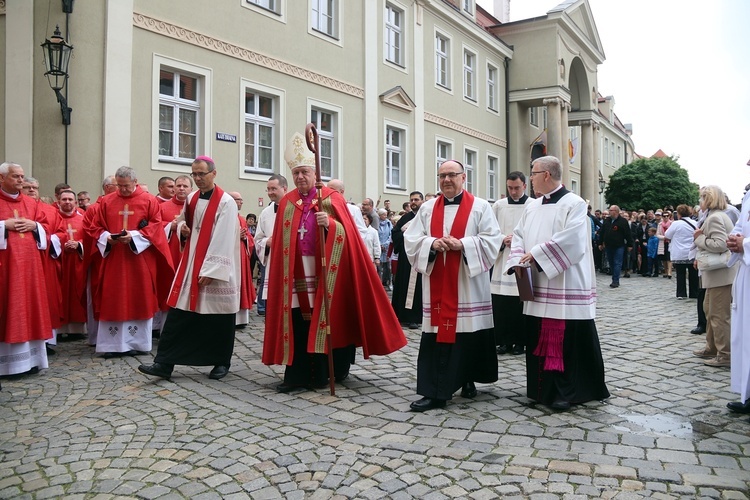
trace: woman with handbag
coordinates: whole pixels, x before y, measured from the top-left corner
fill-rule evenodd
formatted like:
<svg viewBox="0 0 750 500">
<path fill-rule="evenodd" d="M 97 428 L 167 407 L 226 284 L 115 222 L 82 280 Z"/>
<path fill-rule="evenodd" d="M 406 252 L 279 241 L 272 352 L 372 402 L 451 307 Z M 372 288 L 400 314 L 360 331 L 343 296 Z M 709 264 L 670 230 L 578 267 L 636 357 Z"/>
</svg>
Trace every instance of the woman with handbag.
<svg viewBox="0 0 750 500">
<path fill-rule="evenodd" d="M 704 365 L 715 367 L 730 367 L 730 333 L 731 289 L 737 268 L 727 266 L 729 251 L 727 247 L 727 238 L 733 228 L 732 220 L 723 212 L 726 208 L 726 199 L 722 190 L 716 186 L 706 186 L 700 190 L 700 206 L 707 214 L 701 226 L 695 230 L 693 237 L 697 252 L 695 264 L 699 272 L 701 285 L 706 291 L 704 302 L 704 310 L 707 320 L 706 344 L 704 348 L 694 352 L 695 357 L 706 358 Z"/>
</svg>

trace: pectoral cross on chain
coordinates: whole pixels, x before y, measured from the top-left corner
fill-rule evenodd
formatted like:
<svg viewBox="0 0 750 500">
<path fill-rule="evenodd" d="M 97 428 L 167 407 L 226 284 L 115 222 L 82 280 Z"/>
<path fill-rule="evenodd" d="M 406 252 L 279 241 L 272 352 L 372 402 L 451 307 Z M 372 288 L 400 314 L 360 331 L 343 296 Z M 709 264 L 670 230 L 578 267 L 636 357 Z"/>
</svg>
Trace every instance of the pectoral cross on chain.
<svg viewBox="0 0 750 500">
<path fill-rule="evenodd" d="M 72 226 L 69 222 L 67 225 L 67 231 L 69 241 L 75 241 L 74 235 L 77 231 L 75 228 L 74 230 Z"/>
<path fill-rule="evenodd" d="M 127 224 L 128 222 L 128 216 L 134 214 L 134 211 L 128 211 L 130 205 L 126 204 L 125 203 L 123 211 L 118 212 L 118 214 L 123 216 L 123 230 L 126 231 L 128 230 Z"/>
<path fill-rule="evenodd" d="M 17 209 L 13 209 L 14 217 L 16 220 L 20 220 L 19 214 Z M 21 232 L 19 232 L 19 237 L 21 238 L 25 238 L 25 234 Z"/>
<path fill-rule="evenodd" d="M 299 235 L 300 240 L 303 240 L 305 233 L 307 233 L 309 231 L 303 226 L 299 228 L 297 232 L 298 232 L 300 236 Z"/>
</svg>

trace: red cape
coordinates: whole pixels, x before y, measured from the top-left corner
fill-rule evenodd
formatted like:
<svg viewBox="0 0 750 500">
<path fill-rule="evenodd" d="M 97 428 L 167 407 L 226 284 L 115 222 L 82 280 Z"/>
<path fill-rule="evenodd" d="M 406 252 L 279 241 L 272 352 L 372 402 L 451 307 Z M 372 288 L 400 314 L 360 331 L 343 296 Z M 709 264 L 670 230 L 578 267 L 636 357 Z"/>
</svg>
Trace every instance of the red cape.
<svg viewBox="0 0 750 500">
<path fill-rule="evenodd" d="M 127 230 L 137 230 L 152 244 L 138 256 L 130 249 L 130 245 L 116 244 L 112 245 L 108 255 L 102 259 L 99 282 L 96 289 L 92 289 L 94 309 L 101 321 L 120 321 L 149 319 L 158 311 L 164 309 L 174 273 L 172 261 L 160 217 L 159 203 L 154 196 L 137 187 L 132 196 L 124 197 L 117 192 L 101 198 L 100 205 L 90 227 L 85 229 L 96 242 L 104 230 L 116 235 L 123 229 L 123 217 L 120 213 L 126 204 L 132 213 L 128 219 Z"/>
<path fill-rule="evenodd" d="M 240 230 L 245 229 L 246 239 L 244 240 L 240 239 L 240 249 L 241 271 L 240 287 L 241 291 L 240 298 L 240 309 L 251 309 L 256 299 L 256 293 L 250 265 L 252 255 L 254 251 L 254 240 L 252 236 L 249 232 L 245 218 L 238 214 L 238 218 L 240 225 Z"/>
<path fill-rule="evenodd" d="M 52 326 L 50 320 L 44 263 L 47 258 L 44 251 L 39 250 L 33 234 L 13 231 L 7 231 L 7 248 L 0 251 L 0 342 L 9 343 L 20 343 L 36 340 L 45 340 L 52 337 Z M 46 215 L 35 200 L 22 194 L 14 200 L 0 191 L 0 220 L 6 220 L 15 217 L 14 211 L 21 217 L 37 221 L 46 228 L 47 224 Z"/>
<path fill-rule="evenodd" d="M 329 327 L 333 349 L 353 345 L 362 347 L 364 357 L 389 354 L 405 346 L 407 342 L 361 237 L 346 206 L 346 202 L 340 193 L 324 187 L 322 191 L 322 207 L 329 215 L 329 226 L 326 241 L 326 255 L 331 305 L 329 325 L 320 317 L 323 301 L 323 286 L 317 288 L 307 348 L 308 352 L 326 353 L 325 332 Z M 280 202 L 274 229 L 269 271 L 269 285 L 262 362 L 266 364 L 292 364 L 294 354 L 291 300 L 297 248 L 297 229 L 300 225 L 302 206 L 299 191 L 295 189 L 287 194 Z M 316 263 L 320 269 L 321 258 L 316 254 Z M 320 245 L 315 244 L 316 252 L 320 252 Z"/>
</svg>

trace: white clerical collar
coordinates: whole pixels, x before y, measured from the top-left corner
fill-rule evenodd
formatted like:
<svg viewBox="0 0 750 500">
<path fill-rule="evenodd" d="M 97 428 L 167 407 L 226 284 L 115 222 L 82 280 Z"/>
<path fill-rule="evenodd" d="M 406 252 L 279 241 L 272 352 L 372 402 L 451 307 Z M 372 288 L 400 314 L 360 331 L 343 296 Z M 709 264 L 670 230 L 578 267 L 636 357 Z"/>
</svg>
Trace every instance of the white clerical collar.
<svg viewBox="0 0 750 500">
<path fill-rule="evenodd" d="M 452 198 L 449 198 L 445 197 L 445 200 L 448 202 L 453 203 L 456 199 L 461 197 L 464 191 L 463 189 L 462 191 L 457 194 Z"/>
<path fill-rule="evenodd" d="M 13 199 L 15 199 L 19 197 L 21 193 L 21 191 L 18 192 L 14 194 L 9 193 L 3 189 L 2 188 L 2 192 L 6 195 Z"/>
<path fill-rule="evenodd" d="M 543 194 L 544 198 L 548 199 L 556 192 L 563 188 L 563 186 L 561 183 L 557 188 L 550 192 L 544 195 Z"/>
</svg>

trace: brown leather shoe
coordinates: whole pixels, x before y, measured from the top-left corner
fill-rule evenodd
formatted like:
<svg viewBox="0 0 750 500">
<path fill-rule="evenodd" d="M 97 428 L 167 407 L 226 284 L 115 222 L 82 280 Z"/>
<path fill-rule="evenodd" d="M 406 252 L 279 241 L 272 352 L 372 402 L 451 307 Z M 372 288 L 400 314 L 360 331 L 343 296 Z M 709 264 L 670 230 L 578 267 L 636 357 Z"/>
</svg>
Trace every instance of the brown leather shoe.
<svg viewBox="0 0 750 500">
<path fill-rule="evenodd" d="M 705 360 L 704 363 L 706 366 L 717 367 L 730 367 L 731 365 L 730 358 L 725 356 L 717 356 L 710 359 Z"/>
<path fill-rule="evenodd" d="M 717 356 L 717 352 L 710 352 L 708 349 L 704 348 L 703 349 L 697 350 L 693 352 L 693 355 L 700 358 L 713 358 Z"/>
</svg>

